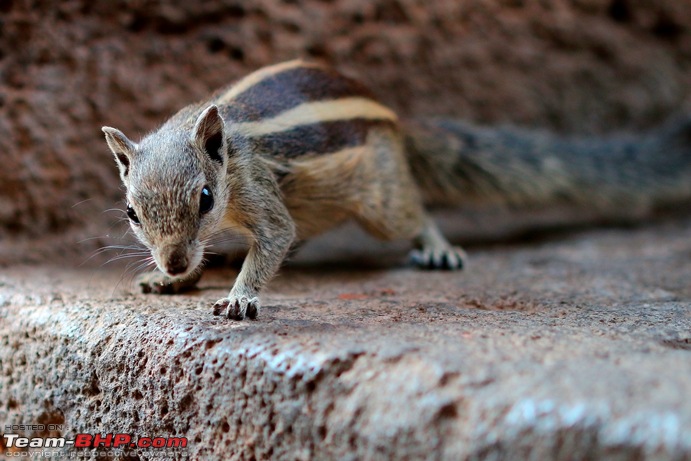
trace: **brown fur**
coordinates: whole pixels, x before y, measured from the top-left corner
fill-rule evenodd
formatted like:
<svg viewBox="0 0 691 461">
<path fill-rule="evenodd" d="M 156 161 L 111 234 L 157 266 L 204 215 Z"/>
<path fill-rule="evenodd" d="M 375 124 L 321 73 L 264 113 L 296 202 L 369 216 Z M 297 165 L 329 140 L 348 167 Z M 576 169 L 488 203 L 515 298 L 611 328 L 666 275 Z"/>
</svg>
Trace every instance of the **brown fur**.
<svg viewBox="0 0 691 461">
<path fill-rule="evenodd" d="M 352 218 L 378 239 L 412 239 L 417 247 L 410 256 L 420 267 L 454 269 L 463 267 L 464 251 L 449 244 L 425 211 L 423 202 L 460 204 L 469 202 L 536 203 L 563 200 L 597 204 L 646 203 L 646 197 L 689 198 L 689 151 L 678 154 L 679 166 L 675 183 L 653 180 L 660 194 L 636 193 L 627 168 L 602 168 L 603 155 L 585 145 L 571 149 L 561 142 L 545 142 L 541 135 L 527 135 L 527 140 L 452 123 L 411 126 L 404 137 L 395 113 L 370 98 L 361 85 L 317 64 L 294 61 L 262 69 L 215 94 L 210 100 L 185 107 L 157 130 L 136 144 L 114 128 L 104 128 L 108 144 L 115 156 L 127 193 L 128 202 L 141 222 L 131 224 L 136 234 L 151 250 L 162 273 L 146 282 L 147 286 L 172 286 L 171 268 L 184 267 L 185 271 L 176 278 L 198 278 L 200 255 L 209 239 L 220 230 L 230 230 L 245 237 L 251 247 L 231 292 L 215 304 L 214 313 L 237 319 L 257 316 L 259 309 L 258 293 L 275 273 L 295 241 L 308 239 Z M 671 144 L 667 141 L 649 146 L 633 158 L 648 169 L 657 171 L 648 154 Z M 613 182 L 597 188 L 598 172 L 612 174 Z M 202 200 L 211 193 L 216 201 L 210 210 L 202 211 Z M 581 168 L 576 154 L 585 151 L 588 170 Z"/>
</svg>

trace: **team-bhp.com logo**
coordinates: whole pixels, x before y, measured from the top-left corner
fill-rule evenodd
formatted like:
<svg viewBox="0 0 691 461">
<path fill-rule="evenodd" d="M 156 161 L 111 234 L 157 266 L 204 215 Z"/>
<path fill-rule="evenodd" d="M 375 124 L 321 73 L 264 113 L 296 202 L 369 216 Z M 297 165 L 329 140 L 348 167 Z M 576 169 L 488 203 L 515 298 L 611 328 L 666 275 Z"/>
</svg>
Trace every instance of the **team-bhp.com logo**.
<svg viewBox="0 0 691 461">
<path fill-rule="evenodd" d="M 187 447 L 187 437 L 143 437 L 135 438 L 128 434 L 121 433 L 93 434 L 80 433 L 69 439 L 62 437 L 24 437 L 16 433 L 6 433 L 2 435 L 6 456 L 24 456 L 29 451 L 71 448 L 80 449 L 111 449 L 116 450 L 139 449 L 183 449 Z"/>
</svg>

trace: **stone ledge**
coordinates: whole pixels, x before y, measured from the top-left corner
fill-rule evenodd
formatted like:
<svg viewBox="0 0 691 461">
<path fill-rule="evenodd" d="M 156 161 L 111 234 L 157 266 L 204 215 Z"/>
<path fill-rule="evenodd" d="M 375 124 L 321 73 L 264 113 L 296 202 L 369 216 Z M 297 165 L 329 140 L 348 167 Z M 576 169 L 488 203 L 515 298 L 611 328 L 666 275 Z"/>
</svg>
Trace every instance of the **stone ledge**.
<svg viewBox="0 0 691 461">
<path fill-rule="evenodd" d="M 526 246 L 473 250 L 472 269 L 465 274 L 423 273 L 404 268 L 322 267 L 300 264 L 285 269 L 266 292 L 260 321 L 235 323 L 211 316 L 209 305 L 229 287 L 233 272 L 217 269 L 204 278 L 200 291 L 185 296 L 161 297 L 129 293 L 126 282 L 114 289 L 121 272 L 41 266 L 18 266 L 0 269 L 0 418 L 5 424 L 64 423 L 64 434 L 122 432 L 143 436 L 187 436 L 190 459 L 628 459 L 691 459 L 691 286 L 691 223 L 683 222 L 631 230 L 598 230 Z"/>
</svg>

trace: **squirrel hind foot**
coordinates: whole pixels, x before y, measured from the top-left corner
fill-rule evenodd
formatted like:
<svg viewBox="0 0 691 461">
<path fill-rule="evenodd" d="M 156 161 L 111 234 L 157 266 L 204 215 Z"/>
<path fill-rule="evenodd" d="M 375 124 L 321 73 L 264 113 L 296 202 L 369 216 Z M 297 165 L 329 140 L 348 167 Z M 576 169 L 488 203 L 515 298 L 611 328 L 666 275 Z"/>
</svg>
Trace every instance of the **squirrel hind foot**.
<svg viewBox="0 0 691 461">
<path fill-rule="evenodd" d="M 415 249 L 410 252 L 409 257 L 410 262 L 420 268 L 431 270 L 450 270 L 448 271 L 462 270 L 465 265 L 466 256 L 464 251 L 459 247 L 450 246 L 445 248 L 434 248 L 430 247 L 421 249 Z"/>
<path fill-rule="evenodd" d="M 416 248 L 409 253 L 409 261 L 420 268 L 424 269 L 441 270 L 462 270 L 466 265 L 467 256 L 463 249 L 452 245 L 446 240 L 437 226 L 432 219 L 428 217 L 420 233 L 415 239 Z"/>
</svg>

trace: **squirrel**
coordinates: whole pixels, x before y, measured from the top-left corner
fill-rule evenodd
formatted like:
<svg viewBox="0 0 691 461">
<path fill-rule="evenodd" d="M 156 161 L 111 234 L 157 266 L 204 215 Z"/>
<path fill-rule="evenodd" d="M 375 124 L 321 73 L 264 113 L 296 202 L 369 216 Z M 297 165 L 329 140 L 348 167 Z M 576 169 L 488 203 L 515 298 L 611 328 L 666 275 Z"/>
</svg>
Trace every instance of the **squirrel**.
<svg viewBox="0 0 691 461">
<path fill-rule="evenodd" d="M 376 100 L 366 86 L 319 63 L 296 60 L 265 67 L 214 93 L 209 99 L 183 108 L 152 133 L 135 143 L 114 127 L 102 127 L 126 189 L 127 212 L 134 235 L 150 250 L 159 271 L 146 277 L 144 291 L 174 292 L 194 286 L 200 277 L 205 246 L 218 231 L 229 230 L 245 237 L 250 247 L 230 293 L 213 305 L 213 313 L 232 319 L 256 318 L 260 309 L 259 293 L 283 263 L 292 247 L 351 218 L 379 240 L 410 239 L 415 244 L 409 259 L 421 268 L 455 270 L 463 268 L 467 256 L 461 248 L 448 243 L 425 209 L 430 205 L 485 205 L 532 206 L 563 204 L 597 211 L 603 216 L 632 216 L 688 202 L 691 197 L 691 125 L 687 120 L 666 126 L 649 135 L 636 138 L 566 139 L 548 133 L 506 128 L 489 129 L 451 120 L 401 121 L 394 111 Z"/>
</svg>

